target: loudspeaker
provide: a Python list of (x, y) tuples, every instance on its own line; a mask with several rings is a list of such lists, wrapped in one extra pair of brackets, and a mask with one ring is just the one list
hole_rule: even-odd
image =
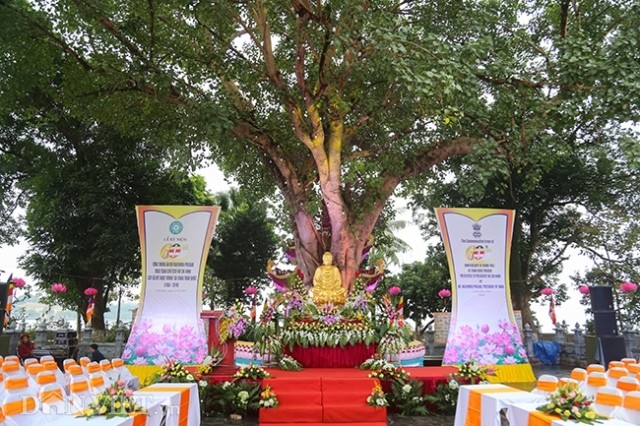
[(600, 348), (600, 353), (602, 357), (602, 361), (603, 365), (607, 365), (611, 361), (618, 361), (622, 359), (627, 357), (626, 344), (623, 336), (604, 336), (599, 338)]
[(616, 312), (611, 310), (612, 311), (598, 311), (593, 313), (595, 326), (595, 332), (597, 336), (617, 336), (618, 334)]
[(591, 307), (593, 312), (602, 311), (612, 311), (614, 308), (614, 303), (613, 298), (612, 287), (608, 286), (591, 286), (590, 289)]

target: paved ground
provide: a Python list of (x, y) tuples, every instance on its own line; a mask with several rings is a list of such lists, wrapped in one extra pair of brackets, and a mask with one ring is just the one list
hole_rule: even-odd
[[(454, 416), (437, 416), (405, 417), (397, 415), (390, 415), (388, 421), (389, 425), (398, 426), (454, 426)], [(259, 423), (256, 418), (250, 418), (244, 419), (240, 422), (233, 422), (226, 418), (207, 418), (202, 421), (202, 426), (216, 426), (233, 424), (247, 426), (255, 426)], [(559, 377), (569, 377), (572, 368), (557, 366), (541, 366), (534, 366), (534, 372), (537, 378), (544, 374), (550, 374)], [(535, 384), (531, 383), (524, 383), (520, 384), (515, 384), (513, 386), (527, 390), (531, 390)]]

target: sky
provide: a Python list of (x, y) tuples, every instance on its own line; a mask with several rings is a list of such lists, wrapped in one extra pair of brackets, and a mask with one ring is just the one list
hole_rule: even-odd
[[(397, 236), (408, 244), (409, 248), (406, 252), (398, 254), (401, 263), (408, 263), (424, 260), (428, 244), (422, 235), (418, 225), (413, 220), (410, 209), (405, 208), (406, 204), (403, 200), (395, 199), (396, 207), (401, 212), (397, 219), (405, 221), (407, 225), (396, 232)], [(23, 277), (28, 283), (31, 281), (24, 270), (19, 267), (18, 258), (24, 254), (28, 248), (28, 244), (23, 241), (12, 247), (0, 247), (0, 280), (5, 281), (12, 272), (14, 276)], [(555, 310), (559, 322), (566, 321), (572, 330), (577, 321), (583, 326), (586, 319), (584, 307), (579, 304), (580, 295), (577, 291), (569, 288), (570, 299)], [(214, 193), (228, 190), (233, 184), (227, 181), (221, 171), (214, 164), (195, 171), (206, 179), (208, 190)], [(587, 259), (574, 250), (565, 265), (565, 269), (561, 275), (561, 279), (568, 283), (571, 275), (584, 269), (588, 263)], [(552, 325), (548, 312), (548, 304), (542, 305), (534, 303), (532, 307), (539, 321), (544, 332), (552, 332)], [(394, 273), (400, 270), (399, 266), (390, 265), (389, 267)], [(42, 305), (39, 307), (34, 305), (32, 310), (40, 312)], [(122, 313), (126, 320), (127, 313)]]

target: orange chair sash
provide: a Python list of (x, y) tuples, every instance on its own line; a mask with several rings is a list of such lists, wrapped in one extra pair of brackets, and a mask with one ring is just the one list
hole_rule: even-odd
[(617, 384), (617, 388), (625, 392), (637, 391), (639, 388), (638, 384), (634, 383), (624, 382), (619, 381)]
[(596, 393), (596, 403), (599, 404), (609, 406), (621, 406), (623, 402), (623, 398), (618, 395), (607, 394), (603, 393)]
[(539, 390), (547, 392), (553, 392), (557, 389), (558, 383), (545, 381), (538, 381), (536, 387)]
[(30, 396), (28, 396), (19, 400), (8, 402), (3, 404), (3, 411), (5, 416), (12, 416), (21, 414), (26, 413), (31, 413), (35, 411), (36, 407), (36, 402), (34, 398)]
[(609, 369), (608, 375), (609, 377), (617, 379), (628, 376), (628, 371), (610, 370)]
[(631, 397), (627, 396), (624, 400), (623, 405), (624, 408), (627, 408), (635, 410), (640, 410), (640, 397)]
[(597, 366), (589, 366), (587, 367), (587, 371), (588, 373), (597, 372), (605, 372), (605, 368), (604, 367), (600, 365), (595, 365)]
[(95, 387), (102, 386), (106, 383), (104, 383), (104, 378), (100, 376), (96, 377), (92, 377), (90, 380), (90, 383), (92, 387)]
[(26, 388), (28, 387), (28, 381), (26, 377), (11, 377), (13, 378), (9, 378), (4, 382), (5, 384), (5, 389), (10, 390)]
[(46, 403), (54, 403), (54, 402), (63, 400), (62, 390), (60, 389), (52, 389), (50, 390), (44, 390), (40, 391), (39, 395), (41, 402)]
[(570, 379), (571, 378), (578, 381), (583, 381), (587, 378), (587, 374), (583, 372), (577, 371), (576, 372), (572, 371), (570, 375)]
[(588, 385), (593, 386), (606, 386), (607, 382), (607, 378), (597, 377), (588, 377), (587, 382)]
[(70, 391), (74, 393), (86, 391), (90, 388), (87, 381), (83, 380), (84, 381), (75, 382), (70, 384)]

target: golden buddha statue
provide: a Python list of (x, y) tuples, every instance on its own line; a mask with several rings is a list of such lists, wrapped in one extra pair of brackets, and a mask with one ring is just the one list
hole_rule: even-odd
[(339, 270), (336, 266), (332, 265), (333, 257), (330, 252), (323, 253), (323, 265), (318, 266), (315, 272), (313, 280), (313, 302), (318, 305), (330, 302), (337, 305), (341, 305), (345, 303), (346, 299), (346, 289), (342, 287), (341, 275)]

